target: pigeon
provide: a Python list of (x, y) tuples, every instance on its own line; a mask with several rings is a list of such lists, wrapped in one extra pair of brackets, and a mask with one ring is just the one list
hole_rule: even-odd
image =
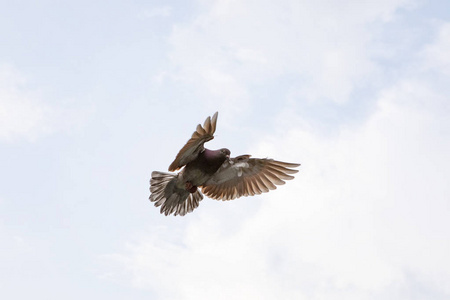
[(156, 207), (160, 207), (160, 213), (167, 216), (171, 214), (183, 216), (197, 208), (204, 195), (210, 198), (218, 200), (230, 200), (245, 196), (251, 196), (267, 192), (276, 189), (276, 185), (286, 184), (284, 180), (290, 180), (294, 178), (291, 174), (295, 174), (299, 171), (292, 168), (300, 167), (300, 164), (283, 162), (267, 158), (251, 158), (251, 155), (242, 155), (232, 158), (230, 150), (225, 148), (214, 150), (205, 149), (204, 144), (214, 138), (218, 115), (217, 111), (213, 116), (206, 119), (202, 127), (199, 123), (191, 137), (177, 155), (174, 161), (169, 165), (168, 172), (174, 172), (182, 169), (177, 173), (172, 173), (153, 171), (151, 175), (150, 186), (151, 195), (149, 199)]

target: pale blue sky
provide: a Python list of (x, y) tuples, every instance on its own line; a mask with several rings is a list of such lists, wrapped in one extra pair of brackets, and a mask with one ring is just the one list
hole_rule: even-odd
[[(448, 185), (450, 141), (450, 1), (387, 0), (368, 1), (268, 1), (75, 1), (0, 1), (0, 276), (0, 298), (7, 299), (246, 299), (448, 299), (450, 295), (450, 189)], [(220, 111), (216, 138), (207, 144), (210, 149), (228, 147), (234, 155), (244, 154), (302, 163), (296, 179), (268, 194), (225, 202), (204, 199), (197, 210), (184, 217), (164, 217), (148, 200), (148, 182), (152, 170), (165, 171), (195, 126), (216, 111)]]

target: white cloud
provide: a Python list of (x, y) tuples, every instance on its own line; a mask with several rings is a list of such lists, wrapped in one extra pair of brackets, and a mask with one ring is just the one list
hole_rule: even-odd
[(427, 68), (437, 69), (445, 73), (446, 75), (450, 75), (450, 57), (448, 54), (450, 51), (450, 23), (443, 23), (440, 27), (438, 34), (436, 43), (433, 44), (426, 48), (424, 52), (424, 55), (428, 62)]
[(323, 98), (340, 103), (346, 102), (357, 85), (370, 83), (371, 77), (378, 73), (377, 67), (371, 60), (373, 43), (373, 35), (367, 27), (377, 22), (381, 24), (394, 19), (396, 10), (406, 6), (409, 1), (346, 1), (337, 3), (333, 1), (264, 1), (223, 1), (201, 2), (201, 13), (192, 23), (176, 26), (170, 39), (173, 46), (171, 58), (178, 79), (195, 86), (204, 99), (215, 102), (222, 102), (223, 110), (228, 111), (227, 105), (234, 107), (246, 107), (251, 100), (249, 87), (255, 84), (264, 84), (273, 80), (282, 74), (294, 74), (305, 80), (300, 86), (292, 87), (303, 97), (310, 100)]
[[(450, 175), (450, 128), (447, 65), (434, 63), (447, 48), (445, 23), (436, 41), (425, 48), (426, 53), (411, 72), (399, 72), (403, 76), (378, 92), (375, 111), (358, 126), (341, 126), (330, 136), (319, 135), (304, 119), (288, 109), (278, 116), (278, 127), (285, 128), (288, 120), (293, 122), (276, 136), (266, 136), (252, 149), (251, 153), (303, 163), (295, 180), (264, 196), (245, 198), (223, 203), (205, 199), (194, 217), (186, 220), (184, 232), (173, 234), (169, 227), (150, 230), (147, 237), (127, 246), (126, 252), (109, 256), (120, 265), (112, 274), (123, 274), (123, 269), (127, 270), (125, 278), (137, 287), (157, 291), (162, 298), (205, 299), (385, 299), (412, 299), (417, 284), (443, 299), (450, 297), (450, 250), (448, 210), (450, 191), (447, 181)], [(242, 47), (227, 48), (228, 53), (239, 53), (236, 49), (244, 49), (236, 56), (242, 64), (272, 64), (272, 71), (280, 73), (292, 71), (286, 62), (274, 64), (269, 50), (282, 54), (279, 61), (292, 57), (291, 49), (277, 49), (289, 39), (279, 38), (283, 42), (272, 48), (258, 45), (263, 39), (254, 39)], [(185, 71), (221, 70), (224, 78), (238, 78), (245, 73), (263, 77), (254, 65), (230, 70), (222, 55), (215, 60), (187, 51), (179, 63)], [(344, 11), (344, 25), (360, 25), (369, 20), (390, 19), (397, 6), (381, 1), (380, 6)], [(363, 72), (371, 72), (372, 61), (361, 52), (365, 47), (365, 39), (359, 29), (349, 29), (359, 41), (348, 49), (356, 49), (356, 61), (363, 62)], [(208, 32), (202, 24), (210, 22), (212, 26), (223, 18), (233, 27), (235, 11), (226, 9), (227, 1), (214, 2), (226, 8), (217, 9), (216, 20), (203, 19), (198, 26)], [(346, 50), (338, 53), (334, 59), (332, 54), (328, 64), (336, 62), (349, 67), (352, 61)], [(351, 90), (360, 70), (343, 72), (339, 83), (348, 82)], [(323, 10), (327, 20), (332, 23), (333, 9), (321, 1), (312, 11)], [(299, 58), (307, 76), (318, 74), (314, 63), (307, 65), (307, 61)], [(316, 56), (312, 60), (322, 60), (330, 48), (318, 47)], [(251, 4), (240, 2), (236, 13), (243, 14)], [(309, 85), (315, 94), (324, 81)], [(431, 64), (436, 73), (430, 78), (427, 69)], [(178, 29), (182, 37), (194, 31)], [(246, 59), (256, 49), (255, 60)], [(267, 42), (278, 41), (274, 33)], [(211, 43), (204, 46), (214, 49), (214, 36)], [(347, 93), (345, 89), (340, 91), (342, 100)], [(228, 40), (221, 34), (221, 45)], [(301, 64), (293, 59), (294, 69)], [(237, 80), (244, 89), (247, 85)], [(331, 31), (333, 25), (324, 25)], [(211, 51), (211, 57), (218, 53)]]
[(88, 107), (78, 108), (74, 109), (70, 108), (70, 100), (64, 104), (52, 105), (45, 101), (43, 92), (35, 88), (31, 88), (26, 79), (18, 70), (11, 66), (7, 65), (0, 65), (0, 140), (7, 141), (13, 141), (23, 139), (30, 141), (36, 140), (38, 138), (61, 130), (70, 131), (80, 127), (93, 112), (93, 107)]
[(38, 100), (40, 96), (38, 92), (34, 91), (30, 92), (23, 88), (26, 82), (24, 78), (14, 68), (7, 66), (0, 66), (0, 139), (11, 140), (19, 136), (29, 139), (33, 139), (49, 130), (45, 121), (48, 114), (51, 114), (51, 108)]
[[(426, 106), (433, 101), (433, 93), (426, 98), (414, 99), (416, 92), (423, 88), (415, 84), (415, 89), (405, 89), (403, 85), (386, 90), (381, 96), (376, 113), (359, 128), (344, 128), (335, 137), (320, 137), (308, 129), (294, 128), (283, 136), (271, 138), (260, 144), (256, 152), (264, 152), (269, 156), (303, 163), (295, 180), (264, 196), (238, 199), (231, 203), (216, 203), (196, 212), (198, 218), (188, 222), (184, 234), (177, 235), (178, 243), (167, 239), (171, 235), (169, 227), (148, 232), (151, 239), (145, 238), (127, 247), (128, 253), (113, 255), (114, 259), (122, 263), (135, 286), (159, 291), (162, 298), (205, 299), (275, 299), (373, 299), (397, 286), (397, 292), (408, 289), (408, 273), (414, 274), (421, 283), (442, 294), (450, 295), (450, 261), (447, 254), (450, 250), (450, 243), (447, 237), (450, 222), (446, 208), (450, 191), (445, 181), (449, 177), (450, 163), (446, 158), (450, 150), (449, 134), (433, 134), (439, 125), (448, 126), (449, 120), (444, 124), (436, 124), (432, 117), (435, 113), (423, 114), (421, 110), (403, 103), (403, 99), (417, 100)], [(248, 215), (241, 211), (252, 205), (261, 206), (256, 212)], [(242, 216), (237, 229), (231, 216), (237, 213)]]
[(160, 7), (155, 7), (151, 9), (145, 10), (139, 14), (139, 17), (142, 18), (146, 18), (165, 17), (169, 17), (172, 13), (172, 7), (168, 6), (162, 6)]

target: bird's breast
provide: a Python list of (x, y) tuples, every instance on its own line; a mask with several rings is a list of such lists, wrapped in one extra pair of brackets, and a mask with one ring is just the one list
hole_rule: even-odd
[(198, 168), (190, 167), (191, 166), (186, 166), (182, 173), (182, 174), (181, 178), (183, 182), (188, 182), (188, 181), (193, 184), (191, 185), (198, 186), (202, 186), (206, 181), (210, 179), (211, 175)]

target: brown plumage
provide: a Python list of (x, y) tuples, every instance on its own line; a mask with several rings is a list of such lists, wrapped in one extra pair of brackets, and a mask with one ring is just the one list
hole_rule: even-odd
[(290, 180), (294, 178), (291, 174), (295, 174), (299, 170), (292, 169), (301, 165), (294, 163), (288, 163), (265, 158), (261, 159), (253, 158), (249, 155), (243, 155), (230, 159), (230, 151), (225, 148), (214, 150), (204, 149), (204, 143), (214, 138), (218, 114), (217, 111), (213, 116), (206, 119), (203, 126), (199, 124), (189, 140), (179, 152), (169, 167), (169, 171), (175, 171), (184, 168), (177, 174), (160, 172), (156, 171), (152, 172), (152, 177), (150, 181), (150, 201), (154, 202), (157, 207), (161, 206), (161, 213), (179, 215), (184, 215), (196, 209), (203, 197), (198, 188), (208, 197), (219, 200), (230, 200), (244, 196), (251, 196), (263, 193), (276, 189), (276, 185), (285, 184), (285, 180)]

